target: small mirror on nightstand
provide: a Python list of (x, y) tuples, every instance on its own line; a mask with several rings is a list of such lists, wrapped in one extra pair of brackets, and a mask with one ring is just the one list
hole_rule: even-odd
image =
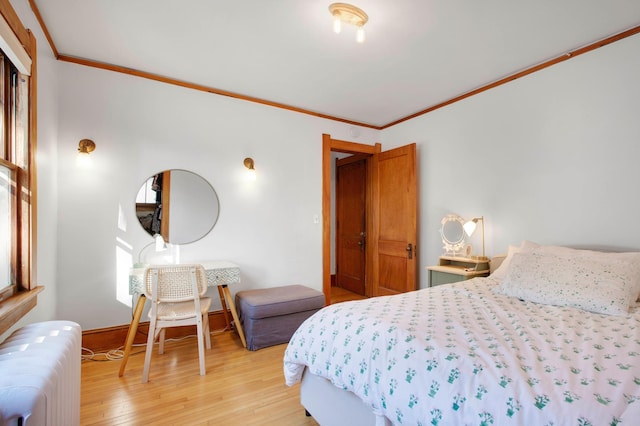
[(463, 226), (465, 222), (459, 215), (449, 214), (442, 219), (440, 232), (442, 237), (444, 255), (453, 256), (462, 255), (466, 247), (465, 234)]

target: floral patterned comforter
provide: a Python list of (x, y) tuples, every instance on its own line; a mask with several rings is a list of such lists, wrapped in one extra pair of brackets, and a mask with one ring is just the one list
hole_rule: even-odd
[(595, 425), (640, 424), (640, 309), (634, 307), (627, 317), (601, 315), (571, 308), (537, 304), (495, 294), (491, 289), (498, 284), (488, 277), (392, 296), (334, 304), (319, 311), (302, 324), (291, 339), (284, 356), (284, 372), (287, 385), (292, 385), (300, 381), (304, 369), (328, 379), (337, 387), (351, 391), (372, 407), (373, 412), (386, 416), (394, 424), (421, 425)]

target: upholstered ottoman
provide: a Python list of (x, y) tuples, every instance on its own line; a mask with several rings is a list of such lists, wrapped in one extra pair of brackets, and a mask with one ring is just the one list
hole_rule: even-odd
[(301, 323), (325, 305), (325, 298), (322, 292), (300, 285), (290, 285), (270, 288), (238, 291), (236, 295), (236, 305), (239, 310), (240, 320), (246, 337), (247, 349), (255, 350), (288, 342)]

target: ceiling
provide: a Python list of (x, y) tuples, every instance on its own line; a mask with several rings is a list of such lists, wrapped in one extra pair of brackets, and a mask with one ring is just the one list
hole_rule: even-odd
[(332, 18), (327, 9), (332, 0), (134, 0), (30, 0), (37, 8), (59, 54), (116, 65), (337, 118), (375, 127), (382, 127), (500, 79), (623, 31), (640, 25), (640, 0), (353, 0), (353, 4), (365, 10), (369, 17), (364, 44), (355, 43), (355, 29), (344, 26), (341, 35), (332, 32)]

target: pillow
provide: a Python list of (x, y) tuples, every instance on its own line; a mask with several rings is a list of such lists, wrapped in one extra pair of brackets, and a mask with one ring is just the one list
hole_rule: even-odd
[[(562, 256), (577, 257), (583, 257), (587, 258), (608, 260), (614, 262), (623, 260), (631, 263), (630, 267), (640, 269), (640, 252), (605, 252), (582, 249), (577, 249), (560, 246), (544, 246), (527, 241), (524, 241), (521, 252), (536, 250), (557, 254)], [(640, 297), (640, 271), (636, 274), (632, 273), (628, 276), (636, 290), (634, 301)]]
[(526, 252), (528, 252), (539, 248), (554, 247), (556, 246), (543, 246), (537, 243), (531, 241), (525, 240), (521, 242), (521, 251)]
[(540, 246), (528, 252), (514, 253), (504, 279), (494, 290), (497, 293), (532, 302), (560, 306), (569, 306), (597, 313), (624, 316), (628, 314), (629, 306), (637, 299), (640, 288), (640, 253), (607, 253), (553, 246)]
[(509, 245), (507, 255), (498, 268), (493, 271), (489, 276), (499, 281), (503, 280), (509, 267), (512, 258), (515, 253), (519, 253), (522, 247), (519, 246), (515, 246)]
[(510, 262), (512, 258), (515, 253), (526, 252), (530, 251), (536, 248), (540, 247), (540, 245), (536, 243), (529, 241), (525, 240), (518, 246), (509, 245), (507, 254), (506, 258), (502, 261), (501, 265), (492, 272), (490, 276), (495, 279), (499, 281), (503, 280), (509, 268)]
[(491, 257), (489, 261), (489, 268), (490, 274), (492, 274), (501, 266), (502, 262), (506, 259), (507, 255), (507, 253), (503, 254), (502, 254), (491, 256)]

